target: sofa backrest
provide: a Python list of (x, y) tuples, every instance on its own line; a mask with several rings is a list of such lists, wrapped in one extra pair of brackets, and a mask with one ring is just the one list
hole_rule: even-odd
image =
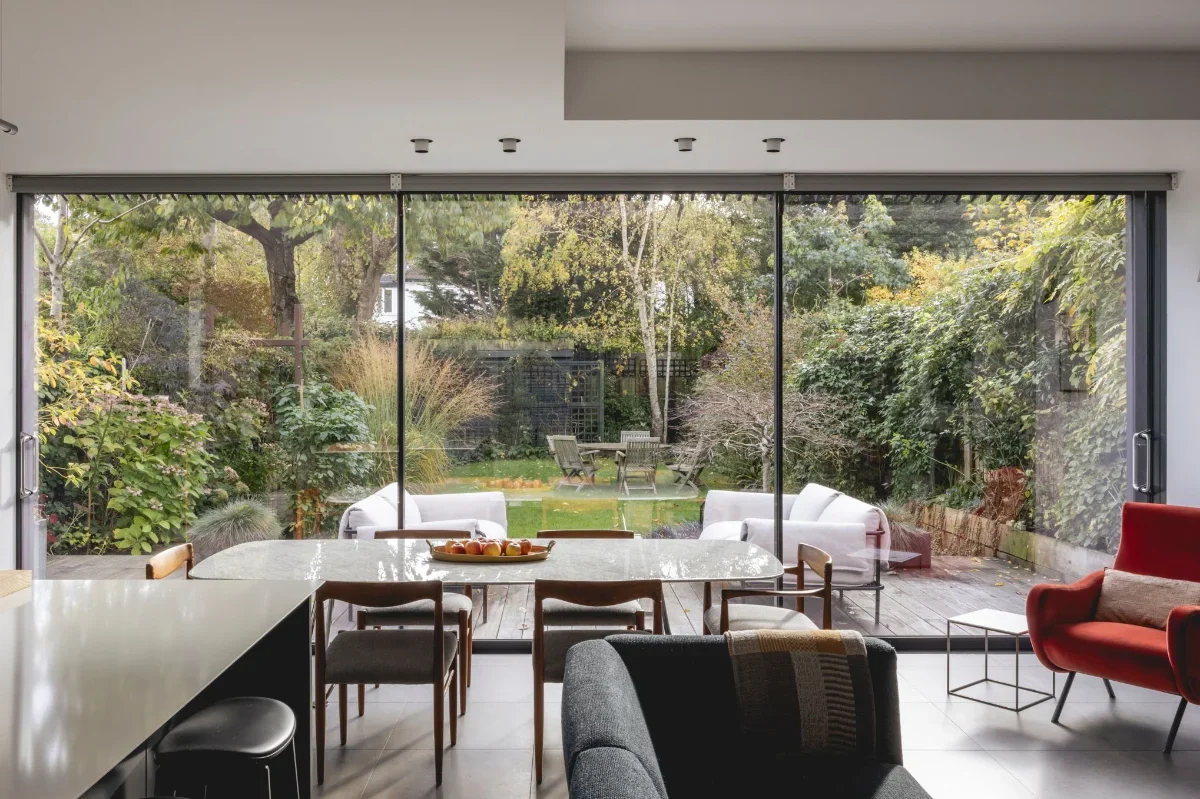
[(1118, 570), (1178, 580), (1200, 581), (1200, 508), (1146, 503), (1125, 503), (1122, 513), (1121, 539), (1114, 566)]
[[(702, 515), (702, 526), (706, 527), (717, 522), (730, 521), (741, 522), (749, 518), (772, 518), (774, 513), (774, 499), (772, 493), (742, 491), (712, 490), (706, 495)], [(783, 514), (786, 519), (797, 498), (797, 494), (783, 494)]]
[(840, 491), (815, 483), (809, 483), (800, 492), (787, 515), (787, 519), (793, 521), (817, 521), (825, 510), (841, 495)]

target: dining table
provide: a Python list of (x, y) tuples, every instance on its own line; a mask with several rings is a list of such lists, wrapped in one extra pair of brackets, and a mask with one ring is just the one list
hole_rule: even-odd
[(481, 585), (509, 585), (532, 584), (538, 580), (597, 581), (652, 580), (701, 583), (772, 580), (783, 574), (783, 564), (770, 552), (744, 541), (631, 538), (627, 539), (558, 539), (544, 561), (453, 562), (434, 559), (424, 539), (340, 539), (274, 540), (243, 543), (214, 554), (196, 565), (191, 573), (192, 579), (243, 580), (297, 580), (363, 582), (400, 582), (438, 580), (448, 584)]

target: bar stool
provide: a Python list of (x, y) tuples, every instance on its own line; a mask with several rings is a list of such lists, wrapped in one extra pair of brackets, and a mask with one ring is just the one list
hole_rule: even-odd
[[(295, 743), (296, 720), (291, 708), (278, 700), (262, 697), (237, 697), (219, 701), (190, 716), (167, 733), (155, 749), (156, 787), (157, 792), (184, 790), (183, 795), (210, 796), (253, 796), (245, 782), (236, 781), (239, 775), (248, 782), (260, 775), (263, 779), (259, 795), (272, 798), (272, 762), (291, 749), (295, 796), (299, 796), (300, 786)], [(225, 792), (208, 790), (210, 781), (222, 786)]]

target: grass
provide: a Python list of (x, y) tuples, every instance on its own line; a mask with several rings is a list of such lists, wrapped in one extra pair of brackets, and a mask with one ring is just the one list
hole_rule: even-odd
[(589, 487), (577, 492), (571, 487), (556, 488), (563, 476), (552, 458), (541, 458), (464, 463), (453, 467), (444, 483), (436, 491), (449, 493), (487, 491), (504, 491), (507, 502), (508, 532), (509, 537), (532, 537), (540, 529), (629, 529), (642, 534), (650, 533), (655, 527), (699, 520), (706, 486), (698, 493), (674, 484), (672, 474), (664, 467), (659, 470), (656, 482), (659, 496), (651, 498), (644, 492), (635, 492), (632, 498), (618, 493), (616, 486), (616, 467), (612, 461), (602, 461), (595, 488)]

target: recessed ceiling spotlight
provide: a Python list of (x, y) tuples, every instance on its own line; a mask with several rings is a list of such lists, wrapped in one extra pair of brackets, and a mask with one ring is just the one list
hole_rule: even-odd
[(414, 145), (415, 152), (420, 154), (429, 153), (429, 146), (433, 140), (426, 138), (415, 138), (410, 140)]
[(781, 151), (781, 145), (785, 140), (784, 138), (776, 137), (770, 137), (763, 140), (766, 146), (766, 151), (769, 153), (777, 153)]
[(673, 140), (677, 143), (679, 152), (689, 152), (693, 150), (693, 145), (696, 140), (694, 137), (680, 137)]
[(517, 144), (521, 141), (519, 138), (506, 137), (498, 140), (502, 144), (503, 152), (510, 153), (514, 153), (517, 149)]
[(0, 118), (0, 131), (14, 136), (18, 131), (18, 127), (14, 124)]

